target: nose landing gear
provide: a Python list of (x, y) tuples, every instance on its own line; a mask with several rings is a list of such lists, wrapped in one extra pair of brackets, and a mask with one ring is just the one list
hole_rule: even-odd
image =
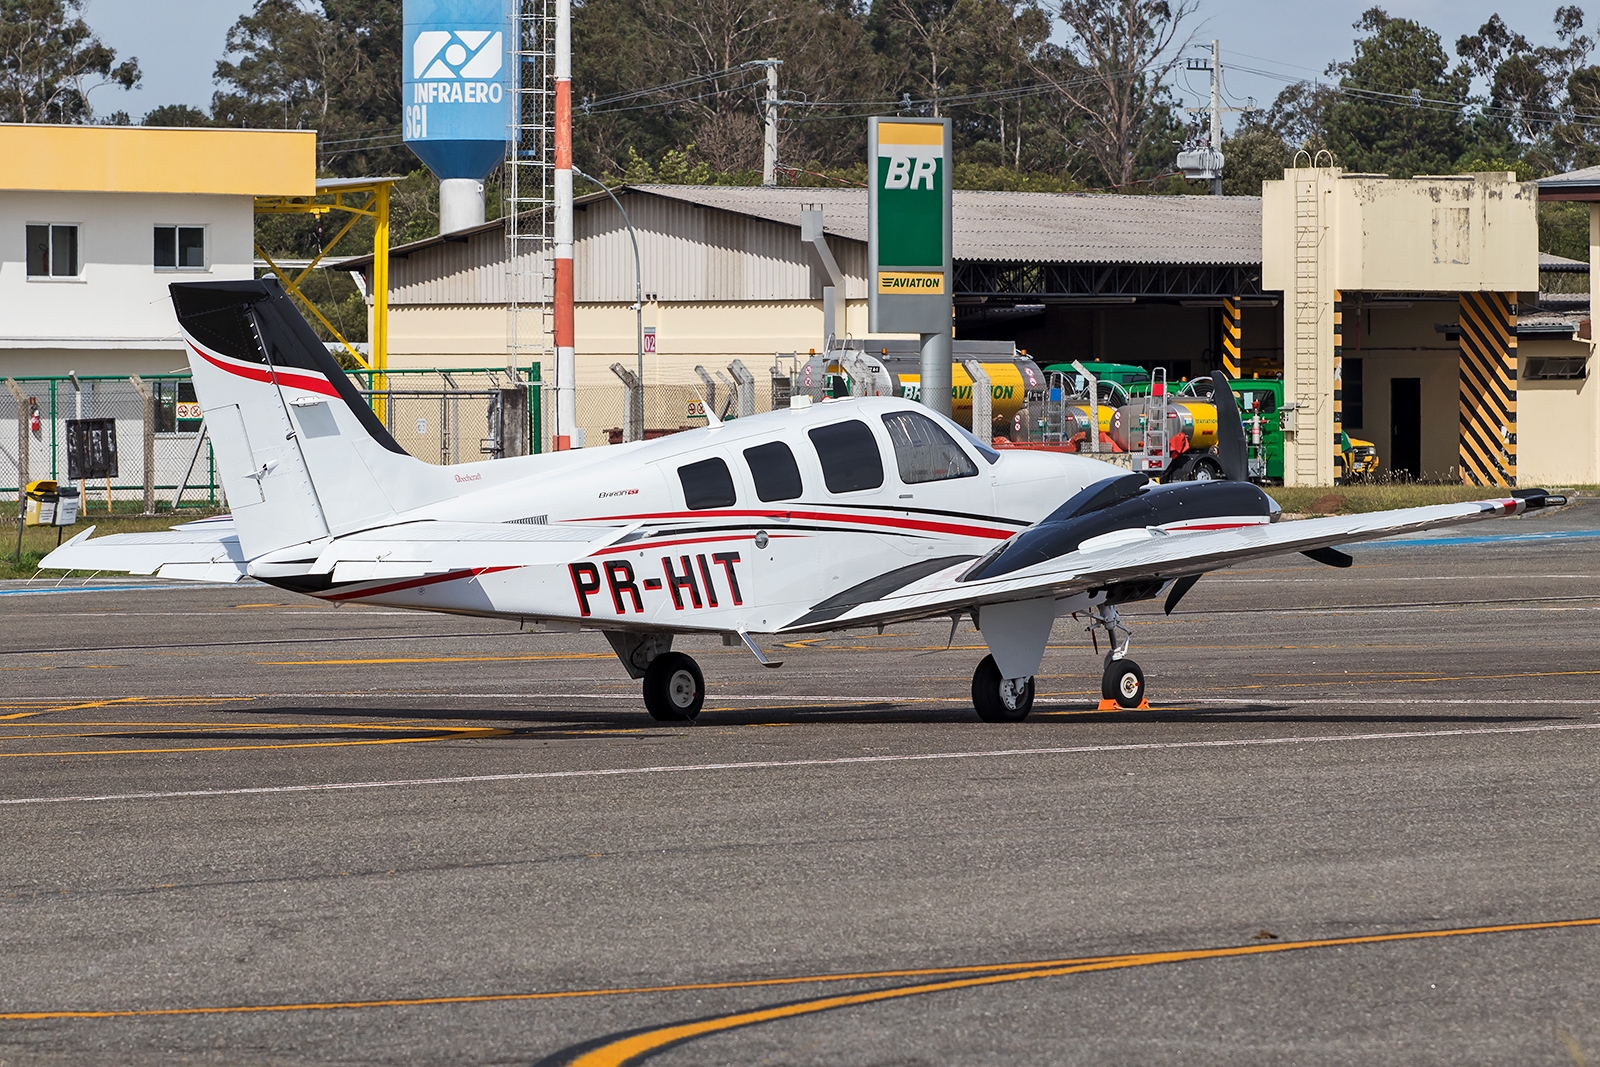
[(1114, 605), (1092, 607), (1089, 613), (1091, 619), (1086, 629), (1092, 632), (1098, 627), (1105, 629), (1111, 647), (1106, 656), (1102, 682), (1102, 699), (1099, 710), (1109, 710), (1113, 708), (1132, 709), (1147, 707), (1144, 675), (1138, 664), (1126, 657), (1131, 640), (1131, 630), (1123, 623)]

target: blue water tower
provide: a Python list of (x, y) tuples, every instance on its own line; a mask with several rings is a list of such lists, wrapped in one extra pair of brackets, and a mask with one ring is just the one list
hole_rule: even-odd
[(513, 85), (507, 54), (512, 34), (506, 0), (403, 0), (404, 141), (440, 180), (440, 229), (444, 234), (479, 224), (485, 219), (483, 180), (505, 155)]

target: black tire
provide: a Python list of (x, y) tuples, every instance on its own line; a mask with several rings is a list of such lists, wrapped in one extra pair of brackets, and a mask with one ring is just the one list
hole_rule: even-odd
[(699, 713), (703, 704), (705, 687), (702, 673), (695, 661), (687, 655), (677, 652), (669, 652), (656, 657), (648, 666), (643, 681), (643, 696), (646, 707), (652, 718), (658, 721), (680, 721), (693, 720)]
[(1102, 678), (1102, 694), (1105, 699), (1114, 699), (1121, 708), (1137, 708), (1145, 697), (1145, 681), (1141, 668), (1131, 659), (1114, 660), (1107, 664)]
[(1217, 481), (1224, 480), (1225, 474), (1219, 462), (1215, 459), (1208, 456), (1197, 460), (1188, 476), (1188, 480), (1195, 481)]
[(1021, 693), (1010, 693), (992, 656), (986, 656), (975, 669), (972, 684), (972, 701), (978, 717), (984, 722), (997, 723), (1019, 722), (1026, 718), (1031, 710), (1035, 691), (1034, 679), (1029, 676)]

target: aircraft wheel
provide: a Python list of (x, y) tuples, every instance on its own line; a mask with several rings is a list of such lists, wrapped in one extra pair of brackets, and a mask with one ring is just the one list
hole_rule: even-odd
[(682, 721), (694, 719), (702, 708), (704, 696), (704, 683), (702, 673), (695, 661), (687, 655), (679, 652), (667, 652), (650, 661), (643, 680), (643, 696), (646, 707), (652, 718), (658, 721)]
[(1137, 708), (1145, 697), (1145, 681), (1141, 668), (1133, 661), (1128, 659), (1112, 660), (1106, 667), (1102, 681), (1102, 696), (1107, 699), (1114, 699), (1121, 708)]
[(1003, 678), (992, 656), (986, 656), (976, 668), (972, 683), (972, 699), (975, 710), (982, 721), (994, 723), (1019, 722), (1030, 713), (1035, 690), (1034, 678), (1029, 677), (1020, 686)]

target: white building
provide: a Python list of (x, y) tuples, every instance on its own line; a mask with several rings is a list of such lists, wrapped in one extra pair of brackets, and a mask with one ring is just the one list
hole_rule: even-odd
[(187, 367), (166, 286), (173, 281), (253, 278), (253, 201), (263, 195), (311, 196), (315, 188), (315, 132), (21, 125), (0, 126), (0, 270), (0, 376), (159, 374)]

